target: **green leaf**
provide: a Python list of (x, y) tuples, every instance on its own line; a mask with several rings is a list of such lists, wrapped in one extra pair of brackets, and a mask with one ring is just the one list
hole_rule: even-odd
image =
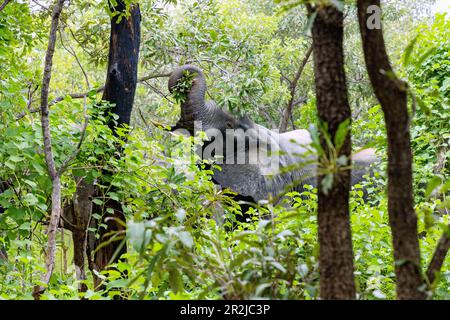
[(386, 299), (386, 295), (381, 291), (380, 290), (377, 290), (373, 291), (373, 296), (378, 299)]
[(137, 252), (141, 253), (145, 248), (150, 241), (152, 233), (151, 230), (147, 230), (145, 227), (145, 223), (143, 222), (136, 222), (130, 221), (128, 224), (127, 232), (127, 236), (129, 239), (132, 246)]
[(24, 159), (23, 157), (17, 156), (12, 155), (12, 156), (9, 157), (9, 160), (16, 163), (19, 162), (23, 161)]
[(193, 239), (190, 234), (190, 233), (186, 231), (183, 231), (179, 233), (178, 236), (180, 240), (186, 247), (191, 248), (193, 245)]
[(183, 208), (179, 208), (175, 214), (176, 217), (179, 222), (183, 222), (185, 220), (186, 216), (186, 212)]
[(19, 230), (30, 230), (31, 225), (30, 222), (26, 222), (22, 224), (21, 224), (19, 228)]
[(350, 118), (347, 118), (347, 119), (340, 123), (336, 132), (334, 139), (334, 144), (337, 151), (339, 151), (342, 147), (344, 143), (348, 133), (349, 132)]
[(176, 293), (177, 293), (181, 291), (183, 287), (183, 283), (181, 275), (177, 268), (170, 268), (169, 273), (169, 283), (172, 290)]
[(419, 38), (420, 34), (417, 34), (409, 43), (405, 49), (404, 54), (403, 61), (403, 65), (405, 66), (409, 65), (409, 63), (410, 57), (416, 43)]
[(213, 29), (211, 29), (209, 33), (210, 33), (210, 36), (211, 38), (214, 42), (217, 41), (218, 37), (217, 32)]
[(103, 203), (104, 202), (100, 199), (96, 198), (92, 200), (93, 203), (98, 205), (102, 205)]
[(18, 208), (12, 207), (13, 208), (8, 208), (8, 210), (6, 212), (7, 215), (16, 221), (20, 221), (24, 219), (26, 215), (26, 210), (22, 208)]
[(272, 265), (283, 273), (286, 273), (287, 272), (286, 268), (283, 267), (280, 263), (276, 261), (272, 261), (271, 263)]
[(92, 214), (92, 217), (97, 220), (99, 220), (103, 217), (102, 216), (96, 213)]
[(332, 173), (328, 174), (322, 179), (321, 184), (322, 188), (322, 192), (326, 195), (328, 195), (328, 193), (331, 189), (333, 184), (333, 180), (334, 178)]
[(440, 186), (442, 182), (442, 178), (435, 176), (430, 181), (427, 186), (427, 188), (425, 192), (425, 196), (428, 197), (430, 197), (437, 188), (438, 187)]
[(118, 288), (124, 288), (128, 286), (129, 279), (118, 279), (108, 283), (106, 286), (107, 289)]

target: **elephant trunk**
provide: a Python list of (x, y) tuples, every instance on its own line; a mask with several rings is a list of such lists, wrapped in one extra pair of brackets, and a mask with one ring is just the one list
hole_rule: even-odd
[(173, 92), (180, 80), (184, 78), (186, 73), (194, 74), (191, 87), (185, 99), (181, 104), (181, 118), (179, 122), (181, 126), (189, 130), (194, 130), (194, 121), (202, 119), (202, 115), (206, 112), (205, 100), (206, 84), (205, 77), (201, 69), (193, 65), (184, 65), (174, 70), (169, 78), (168, 87), (170, 92)]

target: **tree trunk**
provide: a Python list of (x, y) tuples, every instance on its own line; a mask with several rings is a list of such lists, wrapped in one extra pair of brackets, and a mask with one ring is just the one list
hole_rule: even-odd
[[(88, 228), (91, 224), (92, 202), (92, 197), (94, 194), (94, 185), (91, 183), (87, 183), (84, 178), (78, 178), (76, 181), (77, 185), (76, 192), (73, 202), (73, 217), (72, 224), (75, 226), (72, 230), (72, 237), (74, 249), (74, 262), (77, 280), (82, 281), (86, 280), (85, 266), (86, 262), (85, 257), (91, 253), (86, 250), (87, 244)], [(86, 292), (88, 288), (86, 284), (80, 283), (78, 288), (80, 292)]]
[[(112, 17), (111, 24), (110, 43), (107, 74), (105, 87), (102, 99), (116, 105), (110, 110), (119, 116), (117, 127), (123, 124), (129, 125), (137, 82), (137, 72), (139, 55), (140, 37), (140, 23), (141, 19), (139, 5), (133, 4), (130, 9), (130, 16), (126, 19), (122, 19), (120, 23), (117, 23), (118, 16)], [(113, 9), (119, 12), (124, 12), (126, 9), (122, 1), (118, 1), (118, 5)], [(115, 127), (113, 123), (111, 127)]]
[(376, 96), (382, 107), (384, 114), (387, 132), (388, 148), (388, 206), (390, 225), (392, 230), (397, 288), (397, 299), (422, 299), (426, 297), (424, 291), (419, 288), (423, 283), (423, 279), (420, 264), (420, 252), (417, 231), (417, 218), (413, 206), (412, 155), (410, 139), (409, 120), (407, 105), (407, 84), (396, 77), (390, 65), (381, 28), (369, 28), (367, 24), (369, 18), (374, 19), (368, 13), (368, 7), (373, 5), (380, 8), (380, 0), (358, 0), (358, 16), (367, 70)]
[[(133, 3), (130, 8), (130, 14), (127, 19), (123, 18), (118, 24), (118, 15), (112, 18), (111, 25), (109, 56), (106, 82), (103, 97), (102, 99), (109, 102), (115, 106), (110, 110), (119, 116), (117, 127), (112, 121), (109, 126), (115, 131), (118, 126), (130, 124), (130, 119), (137, 82), (137, 74), (140, 40), (140, 23), (141, 19), (139, 6)], [(106, 224), (108, 228), (100, 230), (100, 237), (96, 242), (94, 248), (96, 248), (102, 243), (109, 240), (114, 232), (123, 231), (124, 227), (116, 220), (125, 221), (120, 202), (108, 198), (104, 207), (93, 204), (93, 212), (103, 213), (102, 223)], [(98, 271), (104, 270), (111, 261), (117, 251), (119, 242), (111, 242), (97, 250), (94, 257), (94, 268)], [(124, 12), (126, 8), (123, 1), (117, 1), (117, 5), (111, 9), (120, 12)], [(122, 254), (126, 252), (126, 246), (123, 246), (116, 255), (117, 259)], [(113, 213), (106, 212), (107, 208), (112, 209)], [(96, 287), (98, 287), (99, 279), (96, 279)], [(106, 172), (103, 174), (112, 174)], [(109, 190), (113, 191), (114, 187)]]
[[(57, 0), (52, 11), (52, 20), (49, 37), (49, 40), (46, 53), (41, 93), (41, 122), (43, 138), (45, 159), (49, 176), (52, 182), (51, 201), (51, 210), (47, 232), (47, 243), (45, 265), (46, 272), (41, 277), (41, 282), (48, 285), (53, 272), (55, 260), (57, 227), (58, 227), (62, 209), (61, 206), (61, 186), (60, 173), (55, 164), (52, 148), (52, 138), (50, 128), (50, 124), (48, 102), (49, 89), (51, 77), (53, 58), (55, 47), (60, 16), (62, 11), (65, 0)], [(35, 300), (39, 300), (41, 295), (45, 292), (46, 287), (41, 285), (36, 285), (33, 289), (33, 296)]]
[[(318, 227), (320, 251), (319, 265), (320, 273), (320, 295), (322, 299), (355, 299), (355, 293), (353, 255), (349, 211), (349, 198), (351, 170), (338, 170), (333, 173), (333, 182), (330, 190), (326, 192), (321, 184), (325, 175), (319, 175), (318, 214)], [(334, 7), (328, 6), (317, 10), (317, 14), (312, 27), (315, 82), (318, 112), (320, 121), (328, 124), (328, 133), (332, 140), (336, 133), (339, 125), (352, 117), (348, 101), (344, 68), (343, 41), (343, 14)], [(350, 160), (351, 146), (350, 130), (348, 130), (345, 140), (337, 157), (344, 155)], [(326, 155), (331, 151), (322, 135), (321, 143)], [(324, 158), (320, 157), (320, 161), (323, 166)], [(309, 7), (310, 14), (313, 8)]]

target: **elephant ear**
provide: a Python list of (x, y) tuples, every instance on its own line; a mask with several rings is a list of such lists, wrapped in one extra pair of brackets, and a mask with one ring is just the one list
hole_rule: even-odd
[[(278, 167), (272, 168), (271, 163), (268, 157), (267, 150), (263, 150), (266, 151), (258, 153), (258, 158), (259, 162), (255, 164), (227, 164), (225, 163), (220, 165), (221, 169), (214, 169), (214, 173), (213, 180), (223, 188), (228, 188), (242, 196), (247, 196), (252, 197), (255, 202), (265, 199), (267, 199), (271, 196), (275, 197), (283, 191), (287, 181), (291, 179), (290, 174), (278, 174)], [(246, 151), (246, 161), (250, 158), (249, 154), (255, 155), (258, 150), (255, 145), (254, 148)]]

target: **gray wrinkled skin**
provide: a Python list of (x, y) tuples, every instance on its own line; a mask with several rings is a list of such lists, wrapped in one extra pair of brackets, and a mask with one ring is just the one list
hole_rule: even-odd
[[(242, 196), (251, 197), (255, 202), (277, 196), (290, 190), (302, 191), (303, 184), (316, 185), (316, 157), (311, 150), (311, 136), (307, 130), (296, 130), (283, 133), (279, 133), (252, 122), (248, 117), (238, 118), (228, 112), (221, 109), (212, 101), (205, 101), (206, 84), (204, 74), (198, 67), (191, 65), (185, 65), (173, 71), (169, 80), (169, 91), (173, 91), (174, 87), (183, 76), (184, 70), (195, 74), (192, 85), (186, 99), (181, 105), (181, 117), (176, 126), (194, 132), (194, 121), (201, 121), (203, 131), (207, 132), (212, 129), (218, 130), (225, 136), (225, 140), (234, 138), (226, 135), (227, 129), (234, 129), (237, 136), (246, 131), (250, 133), (246, 139), (245, 148), (235, 149), (232, 154), (223, 151), (224, 160), (246, 154), (247, 159), (253, 155), (259, 154), (257, 162), (252, 164), (247, 161), (243, 164), (220, 164), (221, 170), (215, 170), (213, 180), (223, 188), (228, 188)], [(377, 160), (374, 149), (366, 149), (353, 156), (352, 185), (363, 180), (363, 176), (369, 172), (369, 166)], [(279, 158), (279, 170), (274, 169), (270, 164), (270, 152), (275, 152)], [(260, 142), (269, 141), (268, 145)], [(269, 135), (273, 139), (266, 139)], [(204, 149), (209, 147), (206, 143)], [(226, 141), (222, 144), (225, 148)]]

